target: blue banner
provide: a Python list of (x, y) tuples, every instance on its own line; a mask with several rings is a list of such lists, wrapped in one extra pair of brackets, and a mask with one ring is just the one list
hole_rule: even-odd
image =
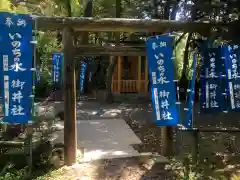
[(83, 93), (84, 89), (85, 75), (86, 75), (87, 63), (86, 63), (82, 61), (81, 63), (80, 72), (80, 93)]
[(174, 76), (175, 72), (174, 65), (172, 60), (173, 42), (173, 37), (166, 35), (160, 36), (153, 37), (147, 40), (147, 51), (148, 63), (150, 78), (152, 94), (152, 102), (154, 114), (155, 123), (159, 126), (175, 126), (178, 124), (179, 120), (176, 103), (176, 92), (174, 80)]
[(53, 55), (53, 82), (56, 84), (61, 84), (63, 80), (63, 75), (62, 71), (64, 58), (63, 60), (63, 53), (53, 53), (52, 57)]
[(225, 85), (222, 81), (222, 74), (226, 74), (224, 72), (224, 62), (222, 58), (221, 57), (221, 47), (214, 48), (210, 48), (206, 47), (203, 50), (203, 64), (201, 76), (201, 107), (202, 111), (207, 112), (217, 112), (224, 111), (226, 107), (225, 99), (223, 95), (225, 91)]
[(188, 128), (190, 128), (192, 126), (193, 118), (192, 119), (193, 113), (193, 109), (195, 97), (195, 87), (196, 75), (196, 71), (197, 59), (196, 54), (194, 54), (193, 59), (192, 72), (192, 80), (190, 82), (189, 96), (188, 101), (188, 109), (186, 119), (186, 123), (185, 127)]
[(15, 14), (0, 12), (0, 36), (1, 34), (0, 43), (0, 53), (3, 60), (2, 83), (2, 92), (4, 100), (3, 103), (3, 111), (4, 115), (3, 122), (8, 123), (26, 123), (32, 120), (31, 114), (32, 104), (32, 97), (29, 97), (32, 95), (33, 75), (31, 70), (33, 63), (33, 45), (29, 42), (32, 41), (32, 20), (29, 15)]
[(230, 106), (229, 106), (232, 111), (240, 111), (240, 67), (239, 69), (240, 61), (240, 49), (238, 45), (228, 45), (223, 47), (223, 51), (225, 59), (225, 64), (227, 75), (227, 85), (228, 89), (227, 90), (230, 102)]

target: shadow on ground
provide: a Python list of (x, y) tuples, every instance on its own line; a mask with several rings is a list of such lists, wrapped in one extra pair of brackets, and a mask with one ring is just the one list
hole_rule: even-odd
[[(170, 169), (179, 175), (180, 179), (191, 175), (195, 177), (195, 179), (209, 179), (213, 177), (216, 179), (223, 178), (224, 175), (228, 180), (234, 174), (239, 174), (239, 166), (240, 158), (239, 154), (240, 140), (240, 133), (221, 133), (217, 132), (199, 133), (199, 156), (197, 157), (198, 163), (197, 167), (194, 163), (191, 163), (192, 157), (193, 141), (194, 139), (191, 133), (185, 132), (180, 132), (175, 130), (174, 153), (172, 160), (168, 167)], [(137, 147), (139, 151), (149, 151), (149, 147), (153, 151), (160, 152), (161, 148), (161, 141), (160, 137), (161, 133), (161, 129), (153, 124), (152, 125), (153, 115), (150, 104), (138, 102), (130, 115), (125, 116), (126, 121), (143, 142), (143, 145)], [(194, 127), (202, 128), (221, 129), (236, 129), (240, 128), (239, 117), (238, 119), (239, 114), (234, 112), (228, 113), (218, 113), (209, 115), (207, 114), (199, 113), (199, 106), (195, 105), (194, 123)], [(184, 119), (185, 114), (181, 106), (180, 117)]]
[[(200, 133), (198, 163), (198, 165), (192, 162), (192, 152), (193, 136), (187, 132), (179, 132), (175, 130), (174, 153), (173, 157), (170, 157), (171, 160), (167, 167), (166, 171), (163, 164), (153, 164), (145, 168), (143, 164), (131, 158), (125, 159), (117, 159), (103, 162), (96, 171), (99, 179), (140, 179), (182, 179), (186, 178), (193, 179), (221, 179), (229, 179), (234, 174), (238, 174), (240, 158), (239, 153), (240, 138), (240, 133), (220, 133), (216, 132), (208, 133)], [(87, 109), (91, 112), (92, 107), (97, 111), (96, 115), (100, 117), (107, 112), (117, 112), (117, 116), (122, 116), (131, 128), (143, 143), (140, 145), (133, 145), (135, 149), (142, 153), (143, 152), (155, 152), (160, 153), (161, 149), (161, 129), (153, 124), (153, 114), (150, 103), (145, 101), (135, 101), (137, 100), (123, 103), (118, 103), (110, 105), (105, 105), (92, 102), (91, 103), (87, 102), (81, 105), (81, 110)], [(195, 108), (196, 111), (194, 115), (194, 126), (199, 128), (230, 129), (239, 128), (240, 124), (238, 118), (238, 113), (227, 113), (229, 114), (220, 113), (212, 115), (202, 114), (198, 112), (198, 105)], [(180, 114), (183, 120), (185, 115), (182, 106)], [(145, 161), (151, 161), (151, 158), (150, 158)]]
[[(170, 161), (167, 165), (160, 163), (156, 163), (154, 156), (147, 156), (143, 158), (136, 157), (97, 161), (89, 163), (82, 163), (78, 165), (70, 167), (65, 167), (54, 172), (50, 175), (43, 176), (42, 179), (62, 179), (66, 180), (70, 179), (79, 180), (161, 180), (172, 180), (177, 179), (181, 180), (185, 178), (192, 180), (224, 179), (229, 180), (233, 174), (238, 174), (240, 158), (239, 150), (240, 144), (240, 133), (200, 133), (199, 148), (198, 165), (193, 163), (191, 155), (193, 140), (192, 134), (185, 132), (179, 132), (175, 130), (174, 141), (174, 155), (170, 157)], [(79, 104), (78, 119), (89, 121), (95, 119), (104, 118), (102, 119), (123, 117), (127, 123), (143, 143), (139, 145), (132, 146), (141, 153), (146, 152), (155, 152), (160, 153), (161, 149), (161, 129), (153, 124), (153, 113), (149, 102), (137, 100), (122, 103), (108, 104), (99, 103), (92, 101), (84, 101)], [(220, 113), (212, 115), (204, 115), (198, 112), (198, 106), (195, 106), (194, 126), (204, 128), (240, 128), (238, 113), (230, 113), (226, 114)], [(183, 120), (185, 114), (182, 107), (180, 113)]]

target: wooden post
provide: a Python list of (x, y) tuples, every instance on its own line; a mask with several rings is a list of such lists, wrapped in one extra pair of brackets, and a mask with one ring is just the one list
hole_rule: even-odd
[(192, 150), (192, 160), (194, 164), (197, 164), (198, 162), (198, 154), (199, 140), (199, 132), (197, 131), (193, 131), (192, 134), (193, 139)]
[(148, 85), (149, 87), (148, 80), (148, 60), (146, 56), (145, 58), (145, 93), (148, 93)]
[(75, 163), (77, 158), (77, 147), (76, 126), (76, 89), (75, 68), (74, 53), (76, 53), (72, 51), (74, 50), (73, 43), (73, 37), (72, 33), (73, 31), (70, 27), (66, 27), (63, 31), (63, 35), (64, 55), (65, 59), (64, 64), (64, 144), (65, 146), (64, 151), (65, 155), (64, 157), (65, 163), (68, 167), (69, 166)]
[(141, 56), (138, 56), (138, 79), (137, 83), (138, 93), (141, 93)]
[(117, 63), (118, 69), (118, 93), (122, 92), (121, 91), (121, 69), (122, 71), (121, 62), (121, 58), (122, 57), (118, 56), (118, 65)]
[(113, 58), (114, 57), (110, 56), (110, 61), (111, 65), (113, 62)]
[(161, 130), (162, 147), (162, 151), (161, 154), (165, 156), (171, 156), (173, 152), (173, 132), (172, 127), (162, 127)]
[[(114, 81), (114, 73), (113, 71), (112, 77), (111, 90), (112, 92), (114, 89), (114, 83), (113, 85)], [(110, 57), (109, 61), (111, 61), (108, 63), (113, 64), (113, 56), (108, 56)]]

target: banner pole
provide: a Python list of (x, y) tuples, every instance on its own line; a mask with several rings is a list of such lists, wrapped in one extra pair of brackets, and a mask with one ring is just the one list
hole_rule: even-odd
[(37, 19), (33, 17), (32, 16), (33, 22), (33, 26), (34, 24), (33, 30), (34, 34), (33, 39), (33, 41), (29, 43), (33, 44), (33, 66), (31, 70), (32, 70), (32, 95), (30, 96), (32, 104), (31, 111), (31, 120), (28, 122), (27, 127), (27, 149), (26, 147), (29, 156), (28, 159), (28, 168), (27, 179), (31, 179), (32, 174), (33, 156), (33, 152), (32, 154), (33, 148), (32, 138), (33, 132), (33, 128), (32, 126), (33, 124), (36, 120), (36, 108), (34, 104), (35, 91), (35, 87), (36, 69), (36, 61), (37, 55), (36, 57), (37, 51), (36, 45), (37, 43)]

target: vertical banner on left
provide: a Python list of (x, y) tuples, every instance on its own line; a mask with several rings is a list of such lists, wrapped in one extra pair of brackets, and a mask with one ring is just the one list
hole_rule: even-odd
[(4, 115), (3, 122), (8, 123), (26, 123), (32, 120), (31, 114), (32, 104), (32, 97), (31, 99), (32, 92), (33, 78), (33, 74), (31, 70), (33, 63), (33, 45), (31, 44), (32, 38), (32, 18), (28, 15), (7, 13), (5, 12), (0, 12), (0, 53), (2, 60), (3, 66), (2, 77), (2, 82), (3, 108), (3, 113)]
[(172, 55), (173, 47), (172, 49), (173, 43), (173, 37), (166, 35), (158, 36), (148, 39), (147, 44), (147, 53), (149, 70), (150, 76), (152, 96), (152, 102), (154, 113), (155, 121), (158, 126), (175, 126), (179, 123), (176, 102), (176, 92), (174, 80), (174, 75), (175, 73)]
[(63, 82), (63, 70), (62, 72), (63, 66), (63, 53), (60, 53), (56, 52), (58, 53), (53, 53), (52, 55), (53, 63), (53, 67), (52, 71), (53, 77), (53, 83), (59, 85)]

